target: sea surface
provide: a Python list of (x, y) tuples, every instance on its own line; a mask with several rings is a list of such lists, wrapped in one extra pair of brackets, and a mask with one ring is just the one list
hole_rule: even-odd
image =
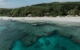
[[(60, 30), (61, 28), (62, 32), (66, 32), (65, 31), (67, 28), (70, 32), (70, 30), (75, 30), (70, 27), (62, 27), (61, 25), (61, 27), (58, 25), (46, 23), (36, 23), (36, 25), (34, 24), (29, 23), (25, 23), (13, 21), (9, 21), (5, 22), (5, 20), (3, 24), (2, 22), (4, 21), (0, 22), (0, 39), (6, 39), (7, 37), (7, 40), (5, 41), (6, 40), (0, 40), (0, 45), (0, 50), (80, 50), (80, 44), (76, 43), (72, 41), (71, 40), (70, 38), (72, 37), (68, 37), (59, 35), (59, 33), (62, 33), (60, 32), (53, 32), (53, 30)], [(32, 45), (26, 46), (23, 44), (28, 43), (28, 40), (27, 39), (33, 40), (34, 39), (32, 38), (37, 39), (33, 37), (36, 37), (39, 36), (41, 37), (36, 40), (35, 41)], [(22, 43), (22, 39), (25, 37), (28, 37), (24, 40), (25, 42), (26, 43)], [(7, 49), (7, 45), (8, 46), (7, 44), (9, 44), (10, 42), (11, 44), (10, 45)], [(51, 33), (49, 36), (45, 36), (50, 33)], [(4, 43), (2, 44), (1, 44), (3, 41)], [(6, 45), (2, 45), (4, 44), (5, 43), (5, 44)], [(5, 49), (2, 49), (4, 48), (5, 46)], [(76, 26), (75, 28), (77, 28)], [(6, 34), (5, 32), (6, 30)], [(6, 43), (6, 41), (8, 42)], [(13, 42), (12, 44), (11, 42)], [(3, 48), (1, 48), (2, 46)], [(27, 34), (29, 35), (26, 35)]]
[[(67, 38), (56, 35), (50, 37), (44, 37), (40, 38), (37, 42), (32, 45), (33, 46), (27, 47), (23, 46), (19, 40), (14, 43), (13, 48), (12, 50), (80, 50), (80, 45), (76, 44), (72, 42)], [(51, 43), (49, 45), (45, 45), (46, 41), (45, 43), (44, 38), (46, 38), (46, 40), (47, 40)], [(35, 47), (37, 44), (38, 46), (38, 42), (40, 46), (40, 43), (43, 44), (43, 45), (39, 47)]]

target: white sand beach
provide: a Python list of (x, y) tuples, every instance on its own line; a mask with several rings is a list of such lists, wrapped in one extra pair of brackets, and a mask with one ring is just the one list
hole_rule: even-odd
[(58, 21), (71, 22), (80, 22), (80, 17), (0, 17), (0, 19), (5, 20), (14, 20), (23, 21), (30, 20), (34, 20), (34, 21), (38, 20), (51, 21)]
[(76, 25), (80, 26), (80, 17), (0, 17), (1, 20), (12, 20), (21, 22), (30, 23), (39, 22), (43, 22), (54, 23), (62, 25), (64, 24), (65, 25), (74, 25), (78, 26)]

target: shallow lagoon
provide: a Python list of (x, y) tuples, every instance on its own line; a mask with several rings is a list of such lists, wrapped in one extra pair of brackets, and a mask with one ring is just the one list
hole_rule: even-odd
[[(12, 50), (80, 50), (80, 45), (74, 43), (69, 40), (68, 38), (59, 36), (57, 35), (53, 35), (55, 36), (48, 37), (43, 37), (41, 38), (34, 44), (32, 46), (28, 47), (23, 46), (20, 41), (16, 41), (14, 45)], [(45, 43), (44, 38), (46, 38), (46, 40), (49, 40), (50, 44), (49, 45), (45, 45), (46, 41)], [(39, 43), (39, 42), (43, 44), (43, 45), (39, 47), (34, 47), (39, 44), (36, 43)]]
[[(80, 45), (73, 42), (68, 37), (60, 36), (60, 35), (58, 35), (58, 33), (55, 32), (55, 34), (52, 34), (51, 36), (43, 36), (37, 40), (34, 44), (28, 47), (26, 47), (22, 44), (21, 41), (19, 40), (14, 43), (13, 48), (12, 50), (80, 50)], [(38, 25), (38, 26), (33, 26), (32, 24), (31, 26), (30, 25), (28, 26), (30, 29), (28, 30), (27, 33), (33, 33), (34, 34), (35, 33), (36, 34), (36, 33), (39, 33), (39, 34), (44, 34), (45, 31), (46, 33), (52, 31), (53, 30), (59, 29), (57, 27), (54, 26), (53, 28), (53, 25), (47, 24), (46, 25)], [(30, 32), (29, 31), (30, 30)], [(30, 26), (30, 27), (29, 26)], [(48, 41), (48, 42), (47, 42)]]
[[(80, 45), (71, 41), (69, 37), (61, 36), (58, 34), (60, 32), (56, 33), (56, 31), (54, 34), (53, 30), (64, 30), (61, 32), (66, 32), (65, 30), (67, 29), (68, 31), (67, 32), (70, 32), (72, 29), (74, 32), (74, 29), (69, 27), (70, 28), (64, 27), (60, 27), (59, 25), (57, 26), (58, 25), (48, 24), (49, 23), (45, 24), (41, 23), (42, 24), (35, 25), (27, 23), (24, 23), (12, 21), (12, 22), (7, 24), (6, 26), (8, 26), (6, 27), (10, 29), (5, 31), (7, 31), (6, 34), (6, 36), (4, 32), (5, 38), (4, 37), (3, 36), (3, 33), (2, 35), (1, 33), (2, 36), (1, 36), (0, 37), (2, 37), (4, 38), (5, 39), (7, 36), (8, 38), (6, 41), (4, 40), (3, 41), (5, 41), (5, 42), (4, 43), (7, 41), (9, 41), (7, 43), (5, 46), (5, 49), (7, 47), (6, 46), (9, 46), (7, 44), (8, 44), (10, 44), (8, 43), (13, 41), (15, 42), (11, 44), (11, 49), (9, 50), (76, 50), (80, 50)], [(33, 35), (38, 36), (40, 35), (41, 37), (37, 39), (39, 40), (37, 40), (31, 45), (27, 47), (24, 45), (23, 46), (21, 39), (22, 41), (22, 37), (23, 39), (26, 35), (27, 39), (31, 38), (31, 39), (35, 36)], [(49, 35), (51, 36), (46, 36), (49, 34), (47, 33), (53, 33), (51, 34)], [(2, 31), (4, 28), (5, 27), (1, 27)], [(25, 34), (29, 34), (29, 36), (32, 35), (30, 36), (32, 37), (28, 37), (28, 35)], [(1, 48), (0, 48), (2, 50), (6, 50)], [(7, 50), (8, 50), (10, 49), (6, 49)], [(76, 26), (75, 28), (77, 28)], [(1, 43), (1, 39), (0, 41)], [(27, 44), (27, 41), (26, 42)]]

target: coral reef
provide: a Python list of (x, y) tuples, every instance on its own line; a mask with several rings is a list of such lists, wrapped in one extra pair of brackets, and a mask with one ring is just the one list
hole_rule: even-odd
[(62, 46), (61, 49), (63, 50), (67, 50), (65, 46)]
[(45, 40), (45, 44), (46, 46), (50, 45), (50, 44), (49, 40)]
[(34, 47), (35, 48), (39, 48), (43, 46), (44, 44), (38, 41)]
[(56, 43), (54, 47), (55, 50), (61, 50), (61, 47), (59, 43)]
[(21, 42), (24, 46), (28, 47), (34, 44), (40, 37), (38, 36), (33, 36), (29, 35), (27, 36), (26, 36), (22, 38), (21, 37)]
[[(5, 21), (7, 22), (3, 21), (4, 22), (0, 21), (0, 23), (3, 23), (1, 24), (0, 25), (1, 26), (6, 26), (6, 29), (5, 29), (1, 31), (0, 32), (1, 32), (0, 35), (0, 49), (3, 50), (10, 50), (12, 47), (13, 43), (20, 39), (21, 43), (25, 46), (28, 47), (32, 45), (38, 41), (39, 38), (43, 37), (47, 36), (45, 37), (51, 36), (55, 34), (57, 34), (61, 36), (67, 37), (73, 41), (74, 42), (80, 44), (80, 31), (79, 33), (80, 29), (78, 26), (78, 28), (69, 26), (70, 27), (66, 26), (68, 27), (64, 26), (66, 27), (59, 27), (59, 24), (58, 26), (54, 25), (52, 25), (41, 23), (39, 24), (38, 22), (37, 25), (34, 26), (34, 25), (23, 23), (19, 22), (21, 23), (13, 21)], [(48, 46), (51, 44), (49, 40), (45, 39), (42, 40), (46, 43), (37, 42), (39, 43), (40, 44), (36, 44), (35, 47), (35, 48), (39, 48), (43, 46), (43, 45)], [(61, 47), (60, 44), (56, 44), (54, 48), (60, 48), (61, 49), (62, 48), (62, 50), (67, 50), (65, 47)]]
[(74, 37), (70, 39), (72, 40), (72, 41), (78, 44), (80, 44), (80, 39), (76, 37)]

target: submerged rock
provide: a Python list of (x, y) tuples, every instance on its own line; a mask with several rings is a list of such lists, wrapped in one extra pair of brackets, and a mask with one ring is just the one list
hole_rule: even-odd
[(67, 38), (72, 38), (73, 36), (67, 33), (60, 33), (62, 32), (58, 33), (60, 36), (69, 37)]
[(56, 43), (54, 47), (55, 48), (60, 48), (61, 47), (59, 43)]
[(59, 43), (56, 43), (54, 47), (52, 47), (56, 50), (61, 50), (61, 47)]
[(38, 41), (35, 45), (34, 48), (39, 48), (43, 46), (44, 44)]
[(63, 50), (67, 50), (65, 46), (62, 46), (61, 49)]
[(72, 40), (72, 41), (78, 44), (80, 44), (80, 39), (76, 37), (74, 37), (70, 39)]
[(80, 44), (80, 38), (79, 38), (76, 36), (68, 33), (62, 32), (64, 33), (59, 32), (61, 33), (57, 33), (61, 36), (68, 37), (71, 41), (75, 43)]
[(39, 38), (41, 37), (37, 36), (32, 36), (28, 35), (30, 36), (26, 36), (22, 38), (21, 37), (21, 42), (24, 46), (28, 47), (34, 44), (38, 39)]
[(50, 45), (50, 41), (48, 40), (46, 40), (45, 43), (46, 46)]
[(50, 45), (50, 41), (45, 38), (47, 37), (42, 37), (43, 42), (45, 46), (49, 46)]

